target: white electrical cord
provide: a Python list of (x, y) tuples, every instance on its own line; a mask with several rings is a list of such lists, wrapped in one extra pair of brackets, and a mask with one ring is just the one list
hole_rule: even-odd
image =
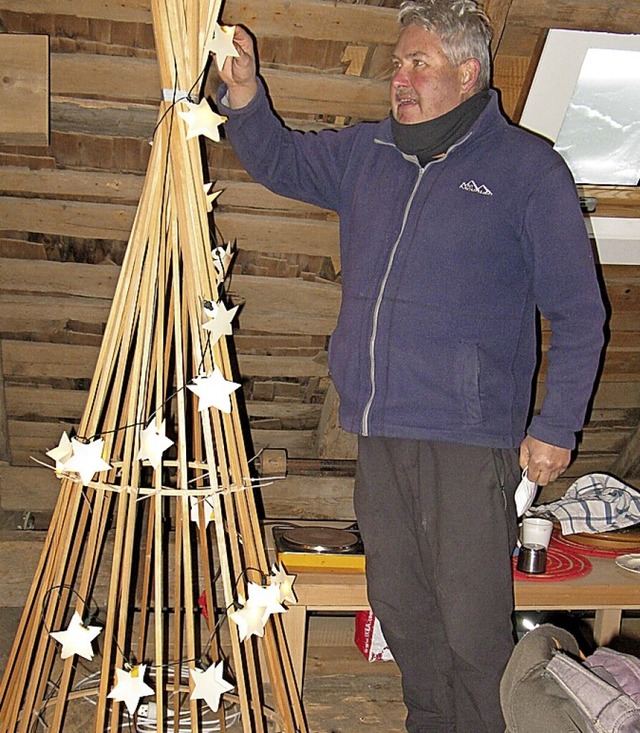
[[(139, 707), (137, 718), (137, 732), (142, 733), (154, 733), (157, 729), (155, 703), (147, 703), (148, 717), (144, 718)], [(200, 723), (202, 733), (213, 733), (221, 730), (221, 724), (217, 717), (213, 720), (207, 719), (216, 714), (207, 707)], [(224, 716), (226, 728), (232, 727), (241, 717), (241, 710), (233, 703), (224, 709)], [(177, 733), (191, 733), (192, 729), (190, 712), (182, 709), (179, 713)], [(167, 723), (171, 728), (172, 732), (176, 730), (172, 711), (169, 707), (167, 711)]]

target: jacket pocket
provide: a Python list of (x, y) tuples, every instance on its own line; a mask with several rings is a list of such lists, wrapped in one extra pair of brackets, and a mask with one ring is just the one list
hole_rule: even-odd
[(418, 426), (442, 429), (456, 429), (481, 423), (483, 419), (481, 396), (481, 363), (477, 345), (470, 342), (450, 342), (444, 339), (426, 339), (418, 345), (410, 341), (400, 348), (391, 348), (389, 356), (389, 372), (387, 386), (387, 406), (406, 410), (409, 415), (414, 414)]

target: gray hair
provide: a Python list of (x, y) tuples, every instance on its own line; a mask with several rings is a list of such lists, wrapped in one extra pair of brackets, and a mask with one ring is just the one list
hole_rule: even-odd
[(435, 34), (440, 38), (445, 55), (451, 64), (458, 65), (470, 58), (476, 58), (481, 66), (476, 89), (480, 91), (488, 88), (490, 84), (491, 68), (490, 46), (492, 37), (490, 22), (481, 5), (475, 0), (406, 0), (399, 5), (398, 20), (403, 27), (416, 24)]

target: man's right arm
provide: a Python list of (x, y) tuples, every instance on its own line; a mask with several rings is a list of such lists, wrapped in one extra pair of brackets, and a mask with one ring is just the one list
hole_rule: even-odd
[(216, 91), (216, 102), (219, 113), (226, 116), (225, 133), (241, 163), (253, 179), (278, 194), (337, 211), (339, 206), (340, 184), (355, 134), (355, 126), (338, 132), (326, 130), (315, 133), (304, 133), (289, 129), (274, 112), (269, 102), (264, 84), (257, 76), (256, 51), (252, 37), (242, 28), (236, 27), (233, 41), (238, 52), (238, 57), (227, 57), (218, 75), (221, 82)]

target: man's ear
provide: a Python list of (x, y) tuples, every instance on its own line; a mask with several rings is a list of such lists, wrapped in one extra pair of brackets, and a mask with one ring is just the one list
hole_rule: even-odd
[(473, 90), (477, 83), (480, 72), (480, 63), (476, 58), (471, 58), (464, 61), (460, 66), (462, 90), (465, 93)]

